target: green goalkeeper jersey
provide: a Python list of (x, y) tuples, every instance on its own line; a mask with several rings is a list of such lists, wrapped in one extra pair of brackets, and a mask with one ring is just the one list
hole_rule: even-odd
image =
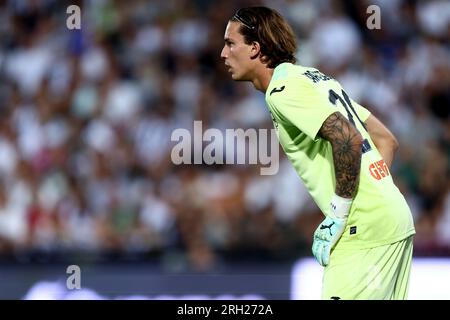
[(364, 140), (362, 154), (359, 185), (350, 212), (345, 231), (335, 248), (370, 248), (399, 241), (415, 233), (414, 225), (410, 209), (401, 193), (394, 183), (388, 168), (366, 129), (364, 123), (370, 115), (369, 111), (351, 99), (337, 81), (315, 69), (287, 63), (282, 63), (274, 69), (273, 75), (265, 96), (281, 146), (318, 206), (325, 215), (329, 214), (330, 201), (336, 186), (331, 143), (319, 137), (318, 133), (324, 121), (333, 113), (337, 111), (344, 115), (360, 132)]

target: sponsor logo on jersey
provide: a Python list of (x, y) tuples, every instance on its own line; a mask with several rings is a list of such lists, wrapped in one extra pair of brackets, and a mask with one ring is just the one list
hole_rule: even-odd
[(369, 169), (370, 174), (377, 180), (380, 180), (390, 175), (389, 169), (384, 160), (381, 160), (370, 164)]
[(270, 93), (271, 96), (274, 92), (275, 93), (282, 92), (285, 88), (284, 84), (282, 87), (278, 88), (273, 88)]

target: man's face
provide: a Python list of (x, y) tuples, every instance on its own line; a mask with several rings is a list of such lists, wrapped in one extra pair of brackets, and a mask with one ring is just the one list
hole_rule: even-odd
[(221, 58), (223, 58), (227, 67), (232, 75), (232, 80), (244, 81), (251, 80), (249, 72), (250, 73), (254, 60), (251, 59), (253, 52), (252, 50), (253, 46), (245, 43), (243, 35), (239, 33), (240, 23), (230, 21), (226, 28), (224, 37), (225, 43), (221, 53)]

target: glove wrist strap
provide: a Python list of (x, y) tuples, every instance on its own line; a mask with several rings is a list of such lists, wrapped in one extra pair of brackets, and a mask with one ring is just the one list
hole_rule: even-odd
[(344, 198), (335, 194), (332, 196), (331, 203), (331, 213), (336, 217), (341, 219), (345, 219), (348, 217), (353, 200), (354, 199)]

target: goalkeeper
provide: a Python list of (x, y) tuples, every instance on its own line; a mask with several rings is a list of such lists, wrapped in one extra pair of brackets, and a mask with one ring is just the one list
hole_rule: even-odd
[(296, 40), (292, 30), (285, 20), (274, 10), (264, 7), (251, 7), (238, 10), (228, 23), (225, 32), (225, 43), (221, 55), (234, 81), (251, 81), (256, 89), (265, 93), (266, 100), (281, 146), (325, 217), (314, 233), (312, 251), (318, 262), (324, 267), (322, 299), (406, 299), (407, 295), (415, 229), (410, 210), (403, 196), (394, 183), (389, 170), (397, 145), (395, 137), (381, 122), (366, 109), (351, 99), (337, 81), (316, 69), (295, 65)]

